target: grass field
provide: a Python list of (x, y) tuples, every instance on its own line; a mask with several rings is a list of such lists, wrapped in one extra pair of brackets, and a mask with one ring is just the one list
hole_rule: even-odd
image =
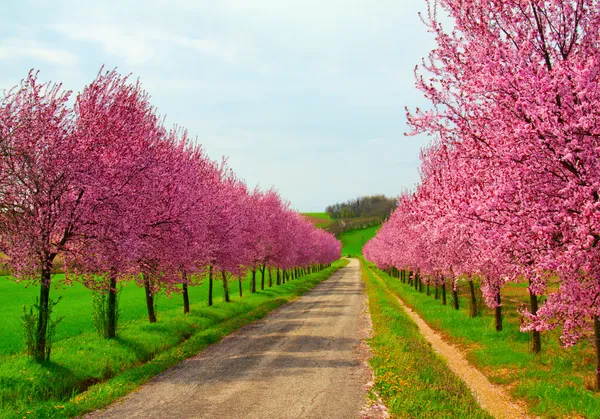
[[(89, 289), (78, 283), (71, 285), (60, 285), (65, 275), (59, 274), (54, 276), (53, 281), (58, 286), (52, 288), (50, 295), (54, 300), (62, 296), (62, 301), (56, 306), (55, 311), (56, 316), (64, 318), (57, 328), (56, 340), (59, 341), (75, 335), (93, 332), (92, 317), (92, 295)], [(23, 305), (32, 305), (39, 293), (39, 287), (33, 286), (26, 288), (23, 283), (16, 283), (5, 277), (0, 277), (0, 307), (2, 307), (3, 320), (0, 324), (0, 356), (24, 351), (20, 320), (23, 313)], [(121, 317), (124, 322), (143, 318), (147, 315), (144, 290), (132, 282), (124, 283), (119, 297), (122, 306)], [(161, 312), (183, 309), (182, 295), (174, 293), (169, 297), (159, 294), (156, 299), (157, 305), (157, 315), (160, 322)], [(198, 286), (189, 287), (190, 303), (206, 304), (208, 297), (208, 288), (206, 282)], [(221, 280), (215, 280), (213, 294), (215, 301), (221, 301), (223, 293), (223, 289)], [(229, 281), (230, 296), (235, 299), (238, 294), (238, 283)], [(250, 293), (250, 281), (247, 277), (243, 284), (243, 294)], [(257, 272), (257, 279), (261, 274)]]
[(381, 396), (392, 417), (407, 418), (492, 418), (482, 410), (466, 386), (447, 367), (444, 361), (439, 358), (421, 335), (417, 327), (399, 306), (397, 301), (389, 291), (386, 284), (361, 263), (363, 280), (366, 285), (369, 298), (369, 306), (375, 335), (369, 341), (373, 356), (370, 361), (375, 377), (374, 391)]
[(321, 282), (348, 262), (339, 260), (331, 268), (251, 295), (246, 286), (244, 298), (238, 298), (236, 282), (231, 284), (232, 303), (222, 303), (220, 280), (215, 283), (216, 305), (208, 307), (206, 301), (207, 285), (203, 284), (190, 290), (191, 313), (184, 316), (180, 295), (158, 298), (158, 323), (152, 324), (147, 322), (143, 290), (132, 284), (127, 285), (121, 295), (122, 329), (117, 339), (106, 340), (96, 337), (91, 322), (91, 296), (89, 291), (78, 285), (52, 291), (55, 299), (60, 294), (63, 298), (56, 310), (57, 315), (64, 315), (65, 319), (58, 327), (58, 339), (54, 345), (50, 363), (36, 364), (20, 353), (22, 348), (18, 319), (21, 305), (30, 303), (37, 293), (33, 288), (24, 290), (22, 284), (14, 284), (3, 278), (1, 293), (2, 302), (10, 306), (10, 311), (2, 311), (5, 316), (0, 330), (2, 339), (11, 342), (4, 345), (0, 361), (0, 418), (21, 418), (70, 417), (101, 407), (132, 390), (163, 370), (196, 353), (206, 346), (247, 323), (262, 317), (269, 311), (287, 302)]
[(315, 227), (323, 229), (327, 229), (333, 222), (327, 213), (321, 212), (311, 212), (307, 213), (301, 213), (308, 221), (312, 223)]
[(328, 213), (324, 212), (306, 212), (308, 213), (303, 213), (301, 214), (309, 217), (318, 218), (324, 220), (329, 220), (331, 219)]
[(374, 226), (364, 229), (354, 230), (345, 232), (340, 234), (339, 239), (342, 243), (342, 255), (361, 255), (363, 246), (365, 245), (367, 241), (374, 237), (380, 226)]
[(451, 307), (451, 293), (446, 306), (442, 306), (440, 301), (418, 291), (381, 271), (376, 270), (391, 291), (413, 308), (432, 327), (440, 332), (450, 341), (458, 345), (466, 354), (468, 360), (482, 371), (492, 382), (504, 385), (514, 398), (523, 400), (533, 414), (546, 418), (562, 417), (575, 418), (579, 417), (600, 418), (600, 395), (590, 390), (593, 385), (595, 354), (593, 345), (589, 342), (583, 342), (570, 349), (561, 348), (558, 339), (558, 331), (542, 333), (542, 354), (534, 355), (529, 352), (530, 335), (519, 331), (520, 316), (516, 309), (528, 301), (525, 284), (507, 287), (503, 292), (504, 316), (503, 332), (495, 332), (493, 313), (487, 309), (479, 317), (469, 318), (467, 304), (467, 284), (459, 285), (461, 291), (459, 299), (461, 309), (457, 311)]

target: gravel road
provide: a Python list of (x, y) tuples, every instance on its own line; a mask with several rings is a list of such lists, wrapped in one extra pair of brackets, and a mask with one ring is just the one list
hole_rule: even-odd
[(90, 414), (89, 418), (358, 418), (366, 396), (365, 386), (371, 375), (364, 365), (364, 355), (360, 351), (361, 332), (366, 321), (363, 306), (365, 297), (358, 260), (354, 260), (327, 280), (295, 301), (271, 313), (261, 321), (252, 323), (193, 357), (160, 375), (133, 393), (104, 410)]

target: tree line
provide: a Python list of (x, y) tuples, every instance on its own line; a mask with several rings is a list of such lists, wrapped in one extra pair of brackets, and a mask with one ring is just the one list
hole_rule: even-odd
[(265, 271), (274, 275), (278, 284), (322, 268), (339, 258), (341, 245), (331, 234), (314, 228), (272, 190), (249, 189), (223, 161), (217, 162), (210, 160), (199, 143), (179, 127), (167, 129), (140, 82), (102, 68), (96, 78), (73, 97), (59, 84), (39, 81), (38, 74), (32, 71), (19, 85), (4, 93), (0, 105), (0, 250), (14, 280), (39, 286), (39, 296), (35, 305), (24, 314), (28, 352), (38, 361), (49, 360), (52, 336), (56, 323), (51, 314), (56, 301), (50, 298), (51, 286), (57, 281), (52, 272), (58, 257), (64, 262), (65, 282), (79, 281), (102, 297), (102, 322), (107, 339), (115, 337), (117, 332), (118, 284), (131, 280), (143, 288), (149, 322), (157, 322), (153, 299), (158, 292), (177, 292), (182, 294), (184, 311), (189, 312), (188, 288), (205, 280), (209, 282), (208, 304), (213, 305), (213, 281), (219, 278), (224, 288), (225, 300), (229, 301), (227, 282), (237, 278), (240, 282), (252, 270), (252, 292), (256, 292), (256, 272), (262, 273), (261, 288), (265, 288)]
[(351, 199), (343, 203), (337, 203), (326, 207), (326, 211), (330, 218), (335, 220), (364, 217), (376, 217), (382, 220), (387, 219), (392, 211), (396, 208), (396, 198), (389, 198), (384, 195), (373, 195)]
[[(496, 330), (502, 329), (502, 289), (510, 283), (526, 283), (530, 304), (522, 309), (521, 330), (532, 332), (532, 352), (542, 351), (541, 332), (558, 328), (566, 348), (590, 337), (597, 349), (596, 388), (600, 389), (600, 166), (600, 56), (598, 52), (600, 2), (594, 0), (505, 2), (443, 0), (431, 5), (425, 21), (436, 37), (437, 47), (417, 73), (417, 86), (432, 105), (431, 109), (407, 112), (413, 134), (424, 133), (436, 138), (421, 155), (421, 181), (414, 192), (404, 194), (390, 219), (365, 249), (365, 255), (380, 267), (397, 272), (412, 272), (416, 281), (455, 291), (459, 282), (466, 281), (472, 290), (474, 277), (479, 277), (486, 303), (496, 311)], [(454, 32), (446, 32), (435, 8), (442, 7), (457, 23)]]

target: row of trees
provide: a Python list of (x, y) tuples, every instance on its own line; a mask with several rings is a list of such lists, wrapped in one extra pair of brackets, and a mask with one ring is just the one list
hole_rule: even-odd
[[(526, 282), (531, 302), (523, 314), (522, 330), (533, 332), (533, 352), (541, 351), (540, 332), (559, 327), (563, 344), (569, 347), (588, 335), (596, 341), (598, 360), (596, 380), (600, 389), (600, 88), (600, 56), (597, 52), (600, 35), (600, 3), (596, 0), (544, 0), (491, 2), (478, 0), (442, 0), (429, 3), (429, 13), (424, 19), (437, 41), (437, 47), (417, 72), (417, 85), (433, 106), (430, 110), (407, 112), (414, 134), (425, 133), (436, 137), (434, 143), (422, 151), (421, 182), (414, 193), (406, 193), (400, 198), (398, 209), (364, 250), (367, 257), (381, 266), (413, 270), (425, 280), (445, 284), (448, 277), (455, 285), (457, 279), (479, 276), (486, 303), (497, 311), (497, 328), (501, 328), (501, 290), (508, 282)], [(453, 32), (446, 32), (437, 15), (440, 8), (455, 20)]]
[(54, 328), (50, 318), (53, 302), (50, 297), (53, 267), (58, 256), (63, 260), (67, 281), (78, 280), (93, 290), (100, 290), (108, 295), (107, 338), (116, 335), (117, 284), (132, 279), (144, 288), (150, 322), (156, 322), (153, 297), (161, 290), (183, 292), (185, 311), (189, 311), (188, 287), (207, 276), (209, 283), (209, 306), (212, 302), (212, 277), (219, 273), (226, 291), (228, 276), (244, 276), (248, 269), (252, 269), (252, 291), (256, 290), (256, 269), (265, 272), (266, 267), (277, 269), (278, 282), (281, 271), (284, 278), (323, 266), (339, 258), (341, 245), (331, 234), (318, 230), (296, 213), (273, 191), (250, 190), (224, 163), (210, 160), (196, 141), (191, 141), (183, 128), (166, 129), (142, 86), (115, 72), (103, 70), (74, 98), (58, 84), (41, 83), (33, 71), (20, 85), (5, 93), (0, 104), (0, 247), (15, 278), (39, 286), (38, 314), (33, 339), (32, 355), (38, 360), (49, 359), (49, 331)]

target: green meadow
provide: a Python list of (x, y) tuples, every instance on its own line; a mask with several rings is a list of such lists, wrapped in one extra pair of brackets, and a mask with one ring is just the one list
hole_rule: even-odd
[(184, 315), (181, 295), (160, 296), (157, 305), (158, 323), (150, 324), (147, 319), (143, 289), (132, 283), (123, 286), (120, 296), (120, 331), (116, 339), (106, 340), (98, 337), (92, 325), (92, 296), (90, 291), (78, 284), (59, 286), (52, 289), (52, 298), (63, 297), (54, 314), (65, 317), (58, 326), (50, 362), (40, 364), (31, 360), (23, 353), (22, 332), (19, 321), (24, 305), (30, 305), (34, 300), (38, 290), (34, 287), (26, 288), (5, 278), (0, 279), (0, 302), (3, 308), (3, 321), (0, 329), (0, 418), (51, 418), (72, 417), (103, 406), (128, 393), (160, 372), (197, 353), (205, 347), (249, 322), (259, 319), (275, 308), (290, 301), (318, 284), (348, 262), (340, 259), (327, 269), (290, 281), (283, 285), (268, 287), (268, 274), (265, 288), (253, 294), (249, 290), (249, 280), (243, 281), (244, 295), (240, 299), (237, 282), (230, 282), (231, 303), (222, 302), (222, 281), (215, 281), (215, 305), (209, 308), (207, 304), (207, 283), (190, 288), (191, 314)]
[(344, 232), (340, 234), (339, 239), (342, 243), (342, 255), (350, 255), (357, 256), (362, 254), (362, 249), (366, 242), (373, 238), (381, 226), (373, 226), (363, 229), (353, 230)]

